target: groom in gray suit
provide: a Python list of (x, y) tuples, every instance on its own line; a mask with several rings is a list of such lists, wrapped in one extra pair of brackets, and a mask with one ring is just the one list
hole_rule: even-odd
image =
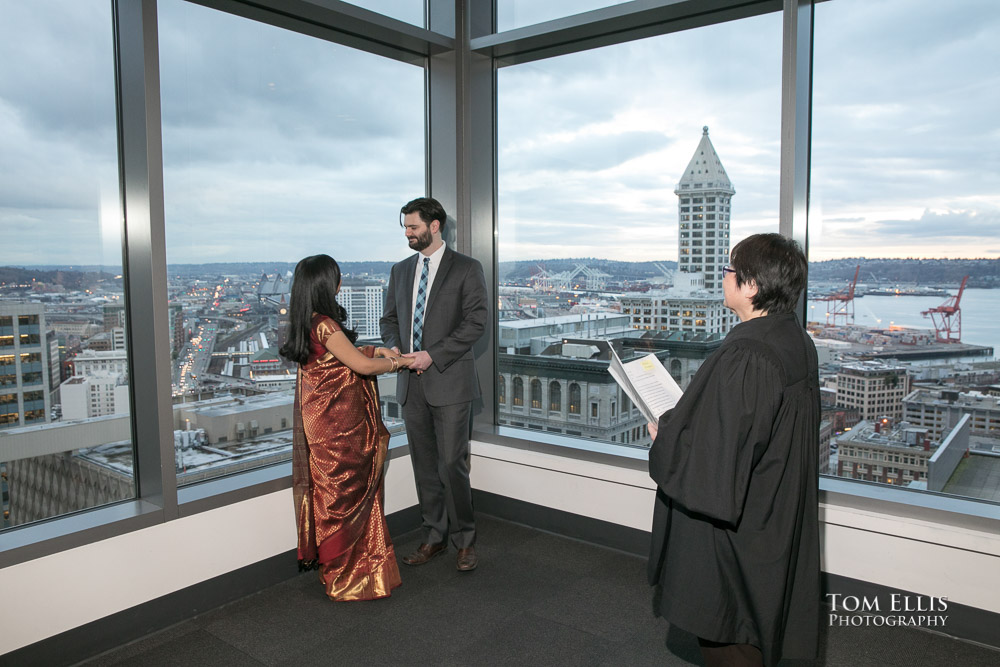
[(401, 208), (401, 221), (409, 246), (418, 253), (392, 266), (380, 329), (383, 342), (417, 361), (398, 377), (397, 400), (402, 406), (422, 517), (423, 539), (417, 550), (401, 559), (408, 565), (421, 565), (447, 550), (449, 535), (458, 550), (457, 569), (468, 572), (478, 566), (474, 545), (476, 536), (469, 473), (471, 402), (480, 395), (472, 348), (484, 332), (488, 318), (486, 282), (480, 262), (448, 248), (441, 237), (448, 219), (442, 205), (433, 198), (417, 198)]

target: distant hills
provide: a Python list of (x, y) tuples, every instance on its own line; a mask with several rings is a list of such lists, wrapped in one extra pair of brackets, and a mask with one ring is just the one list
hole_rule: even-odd
[(663, 274), (658, 265), (670, 271), (677, 269), (677, 262), (666, 260), (661, 261), (631, 262), (592, 258), (572, 258), (570, 259), (552, 259), (500, 262), (499, 267), (499, 282), (508, 282), (523, 283), (532, 276), (544, 270), (550, 273), (556, 273), (572, 270), (581, 265), (606, 273), (616, 281), (639, 281), (659, 276)]
[(969, 276), (967, 287), (1000, 288), (1000, 259), (902, 259), (847, 258), (810, 263), (810, 282), (848, 282), (853, 278), (856, 268), (860, 265), (858, 282), (864, 284), (889, 283), (909, 283), (926, 286), (957, 287), (965, 275)]
[[(1000, 259), (916, 259), (847, 258), (810, 263), (810, 282), (846, 283), (853, 278), (856, 266), (860, 265), (859, 283), (872, 284), (910, 283), (925, 286), (956, 287), (965, 275), (970, 275), (968, 287), (1000, 287)], [(526, 260), (501, 262), (499, 266), (499, 282), (522, 283), (542, 270), (554, 273), (572, 270), (581, 265), (609, 274), (612, 281), (638, 281), (662, 275), (662, 269), (675, 270), (678, 264), (673, 260), (633, 262), (584, 257), (580, 258)], [(114, 281), (120, 284), (121, 267), (106, 266), (35, 265), (22, 267), (0, 266), (0, 290), (21, 289), (32, 282), (59, 285), (68, 290), (82, 289), (96, 284)], [(190, 278), (229, 275), (248, 276), (292, 272), (295, 262), (232, 262), (228, 263), (185, 264), (168, 264), (168, 274), (172, 277)], [(387, 276), (393, 263), (388, 261), (347, 261), (340, 264), (345, 275)]]
[(103, 267), (100, 271), (96, 266), (91, 270), (82, 271), (75, 268), (60, 267), (56, 268), (25, 268), (0, 266), (0, 289), (21, 289), (33, 283), (42, 283), (48, 285), (59, 285), (69, 291), (86, 289), (98, 283), (121, 286), (120, 266), (117, 271)]
[[(864, 284), (885, 284), (910, 283), (927, 286), (957, 287), (964, 276), (969, 275), (968, 287), (1000, 288), (1000, 259), (899, 259), (877, 258), (847, 258), (809, 263), (810, 281), (825, 282), (849, 282), (854, 276), (856, 268), (860, 265), (858, 282)], [(570, 270), (580, 264), (603, 271), (619, 281), (636, 281), (661, 275), (660, 266), (674, 271), (678, 262), (666, 260), (655, 262), (627, 262), (590, 258), (575, 258), (570, 259), (500, 262), (500, 282), (521, 282), (543, 269), (553, 273)]]

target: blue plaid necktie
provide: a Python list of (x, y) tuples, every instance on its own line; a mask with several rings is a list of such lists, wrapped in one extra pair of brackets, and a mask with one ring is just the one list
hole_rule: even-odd
[(412, 333), (412, 351), (419, 351), (421, 348), (423, 321), (428, 288), (429, 264), (429, 258), (424, 256), (422, 269), (419, 282), (414, 310), (413, 326)]

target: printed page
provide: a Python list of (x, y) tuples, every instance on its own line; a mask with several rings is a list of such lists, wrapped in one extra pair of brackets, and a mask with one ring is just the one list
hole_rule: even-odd
[(639, 359), (628, 362), (623, 366), (636, 392), (641, 398), (648, 411), (647, 417), (655, 424), (663, 413), (674, 407), (682, 395), (682, 391), (673, 378), (653, 353)]
[(623, 364), (612, 346), (612, 357), (609, 366), (609, 372), (630, 399), (641, 411), (647, 420), (655, 424), (660, 415), (673, 407), (682, 394), (681, 389), (662, 365), (655, 355), (651, 354), (636, 360)]

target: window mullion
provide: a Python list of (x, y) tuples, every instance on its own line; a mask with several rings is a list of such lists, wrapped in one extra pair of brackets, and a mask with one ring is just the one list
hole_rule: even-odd
[(134, 2), (114, 2), (114, 8), (120, 147), (120, 164), (125, 253), (125, 279), (128, 314), (128, 336), (130, 388), (132, 395), (132, 422), (137, 490), (141, 498), (162, 508), (167, 519), (177, 516), (177, 493), (172, 428), (169, 316), (167, 302), (159, 75), (156, 0), (141, 0)]

